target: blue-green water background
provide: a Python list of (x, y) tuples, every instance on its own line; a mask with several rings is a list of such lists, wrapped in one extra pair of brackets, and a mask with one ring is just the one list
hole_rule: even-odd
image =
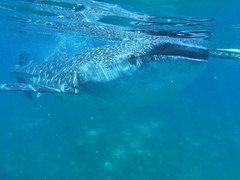
[[(8, 93), (0, 94), (0, 179), (26, 180), (35, 179), (73, 180), (77, 179), (88, 180), (96, 179), (103, 180), (213, 180), (240, 180), (240, 174), (240, 84), (240, 62), (210, 58), (206, 70), (189, 86), (174, 96), (156, 104), (129, 110), (88, 110), (67, 102), (57, 97), (42, 97), (30, 102), (22, 93)], [(170, 1), (144, 1), (136, 0), (128, 1), (120, 0), (115, 2), (128, 9), (146, 13), (174, 16), (210, 17), (215, 19), (212, 38), (210, 42), (211, 48), (240, 48), (240, 18), (239, 13), (240, 1), (209, 1), (205, 0), (201, 1), (174, 0)], [(55, 38), (49, 35), (25, 34), (18, 32), (16, 24), (0, 16), (0, 82), (15, 82), (15, 77), (8, 72), (15, 64), (20, 50), (24, 49), (37, 59), (43, 58), (50, 53), (56, 43)]]

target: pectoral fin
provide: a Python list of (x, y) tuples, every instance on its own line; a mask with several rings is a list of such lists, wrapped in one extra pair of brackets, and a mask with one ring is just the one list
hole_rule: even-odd
[(0, 84), (0, 92), (16, 91), (33, 92), (51, 93), (58, 93), (63, 92), (62, 90), (50, 87), (37, 85), (32, 84), (20, 83), (10, 83), (8, 84)]

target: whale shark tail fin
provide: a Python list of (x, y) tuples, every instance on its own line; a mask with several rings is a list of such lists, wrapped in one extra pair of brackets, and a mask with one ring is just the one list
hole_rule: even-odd
[(233, 60), (238, 61), (240, 62), (240, 49), (213, 49), (215, 50), (210, 50), (210, 54), (211, 56), (225, 59)]
[(20, 83), (11, 83), (7, 84), (0, 84), (0, 92), (18, 91), (28, 92), (32, 92), (47, 93), (57, 93), (64, 92), (59, 89), (49, 87), (45, 86), (36, 85), (32, 84)]

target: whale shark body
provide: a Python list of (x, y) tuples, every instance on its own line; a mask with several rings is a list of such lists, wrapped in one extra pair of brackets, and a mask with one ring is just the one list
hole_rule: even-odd
[(106, 102), (108, 98), (112, 103), (115, 98), (118, 104), (126, 100), (134, 102), (146, 101), (145, 97), (150, 95), (149, 100), (158, 100), (165, 96), (181, 89), (188, 84), (200, 73), (207, 63), (208, 55), (208, 49), (191, 44), (185, 43), (180, 39), (168, 38), (165, 38), (152, 41), (137, 41), (126, 43), (121, 43), (94, 48), (72, 56), (62, 59), (53, 59), (39, 63), (32, 62), (23, 66), (18, 66), (11, 72), (25, 80), (25, 83), (0, 84), (0, 91), (29, 91), (47, 93), (55, 92), (58, 93), (84, 94), (90, 97), (97, 97)]

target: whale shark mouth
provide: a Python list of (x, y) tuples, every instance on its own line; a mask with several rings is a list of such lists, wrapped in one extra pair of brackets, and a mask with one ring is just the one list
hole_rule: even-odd
[(165, 56), (174, 57), (184, 58), (189, 60), (204, 61), (208, 61), (209, 51), (207, 48), (199, 47), (191, 45), (181, 44), (177, 44), (166, 42), (168, 43), (161, 44), (154, 48), (149, 54), (154, 56), (159, 55)]

